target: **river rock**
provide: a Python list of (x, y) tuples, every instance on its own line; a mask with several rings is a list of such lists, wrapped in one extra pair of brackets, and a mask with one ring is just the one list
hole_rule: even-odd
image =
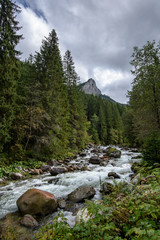
[(39, 224), (38, 223), (31, 215), (27, 214), (25, 215), (24, 215), (20, 222), (20, 224), (28, 228), (34, 228), (38, 227)]
[(52, 166), (57, 166), (58, 164), (58, 162), (54, 159), (50, 160), (47, 162), (47, 165)]
[(115, 158), (120, 158), (121, 156), (121, 151), (115, 148), (109, 147), (107, 149), (106, 148), (104, 152), (110, 157)]
[(79, 169), (82, 171), (91, 171), (91, 170), (88, 166), (84, 165), (86, 166), (83, 166)]
[(92, 148), (91, 153), (98, 153), (98, 149), (93, 149)]
[(104, 194), (108, 194), (112, 193), (114, 187), (113, 184), (106, 182), (104, 182), (101, 186), (101, 187), (100, 191)]
[(11, 173), (11, 177), (14, 181), (15, 180), (23, 179), (23, 177), (22, 173), (13, 173), (15, 172)]
[(88, 154), (86, 152), (82, 152), (78, 154), (82, 157), (84, 157)]
[(100, 164), (101, 161), (99, 157), (94, 156), (89, 159), (89, 163), (94, 164)]
[(66, 208), (66, 201), (63, 199), (58, 199), (57, 202), (58, 200), (58, 204), (59, 208), (64, 209)]
[(51, 166), (47, 165), (43, 165), (42, 164), (41, 169), (43, 172), (47, 172), (51, 170)]
[(17, 201), (17, 205), (19, 210), (22, 214), (23, 215), (27, 214), (36, 215), (42, 215), (44, 216), (57, 210), (57, 201), (54, 195), (50, 193), (37, 189), (30, 189), (24, 193)]
[(80, 186), (68, 195), (68, 200), (72, 202), (77, 202), (75, 203), (83, 201), (84, 199), (88, 199), (92, 198), (95, 194), (96, 193), (95, 189), (91, 186)]
[(116, 179), (120, 179), (120, 177), (117, 173), (113, 172), (109, 172), (108, 175), (108, 177), (112, 177)]
[(40, 175), (40, 169), (34, 169), (36, 168), (30, 170), (32, 171), (28, 172), (32, 175)]
[(50, 170), (50, 174), (53, 176), (57, 176), (55, 175), (61, 174), (67, 172), (67, 169), (64, 167), (54, 167)]

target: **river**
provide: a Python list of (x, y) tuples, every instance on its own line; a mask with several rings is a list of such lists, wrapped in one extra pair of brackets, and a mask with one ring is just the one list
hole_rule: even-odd
[[(88, 164), (88, 166), (92, 171), (80, 171), (70, 172), (58, 175), (54, 177), (49, 174), (51, 173), (44, 174), (31, 179), (24, 180), (18, 181), (14, 181), (5, 186), (0, 186), (0, 219), (4, 217), (7, 213), (17, 211), (16, 201), (24, 192), (31, 188), (37, 188), (41, 190), (47, 191), (53, 194), (58, 198), (61, 197), (65, 197), (71, 192), (81, 185), (90, 185), (94, 187), (96, 191), (96, 195), (94, 197), (95, 200), (101, 198), (100, 189), (100, 182), (108, 182), (113, 183), (113, 179), (108, 178), (108, 172), (116, 172), (121, 178), (115, 181), (120, 181), (124, 180), (128, 182), (130, 179), (129, 175), (132, 173), (131, 166), (132, 163), (141, 159), (132, 159), (140, 154), (131, 150), (125, 150), (117, 148), (121, 150), (121, 157), (117, 159), (110, 159), (107, 166), (102, 166), (98, 165)], [(85, 157), (81, 157), (78, 155), (76, 159), (71, 161), (70, 163), (78, 163), (83, 164), (87, 162), (90, 157), (96, 154), (91, 152), (92, 148), (91, 148), (86, 151), (87, 155)], [(64, 214), (68, 219), (70, 226), (75, 218), (71, 212), (64, 212)], [(47, 182), (52, 179), (56, 179), (51, 185)], [(101, 146), (100, 149), (102, 150), (107, 147)], [(100, 158), (104, 153), (99, 153)]]

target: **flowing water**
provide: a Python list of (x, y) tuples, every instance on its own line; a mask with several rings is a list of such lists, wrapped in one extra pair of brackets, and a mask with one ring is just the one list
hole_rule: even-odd
[[(136, 157), (139, 153), (132, 152), (132, 150), (121, 150), (122, 153), (120, 158), (116, 159), (111, 159), (105, 168), (104, 166), (89, 164), (88, 166), (92, 171), (80, 171), (70, 172), (58, 175), (54, 177), (50, 175), (50, 173), (45, 174), (37, 177), (33, 179), (29, 179), (25, 180), (11, 182), (11, 183), (5, 186), (0, 186), (0, 219), (10, 212), (13, 212), (17, 210), (16, 201), (24, 192), (31, 188), (37, 188), (41, 190), (47, 191), (54, 194), (57, 198), (61, 197), (65, 197), (74, 190), (78, 187), (82, 185), (90, 185), (94, 187), (96, 191), (96, 196), (95, 194), (94, 199), (101, 199), (100, 188), (100, 182), (108, 182), (113, 183), (113, 179), (108, 178), (108, 172), (115, 172), (122, 178), (115, 181), (120, 181), (124, 180), (128, 182), (130, 178), (128, 176), (132, 173), (131, 169), (131, 165), (134, 161), (138, 161), (141, 159), (132, 159), (132, 157)], [(86, 149), (87, 157), (81, 157), (79, 156), (74, 160), (69, 163), (79, 163), (82, 165), (87, 162), (90, 157), (96, 155), (93, 153), (91, 153), (92, 148), (87, 150)], [(73, 225), (74, 219), (71, 212), (64, 212), (64, 214), (68, 219), (70, 225)], [(54, 179), (53, 183), (49, 184), (48, 181)], [(99, 152), (99, 156), (103, 156), (103, 154)], [(107, 147), (100, 147), (102, 150)]]

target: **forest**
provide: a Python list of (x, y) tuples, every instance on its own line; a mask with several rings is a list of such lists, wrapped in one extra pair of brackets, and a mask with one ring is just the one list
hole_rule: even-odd
[[(10, 0), (0, 0), (0, 178), (14, 170), (16, 166), (34, 167), (53, 159), (64, 161), (68, 158), (75, 155), (86, 148), (88, 144), (103, 145), (114, 145), (137, 148), (142, 157), (142, 162), (137, 165), (133, 172), (140, 177), (134, 185), (126, 184), (126, 182), (115, 183), (111, 195), (106, 194), (99, 203), (86, 201), (90, 217), (89, 221), (80, 223), (71, 228), (64, 221), (60, 223), (57, 219), (53, 225), (45, 226), (35, 239), (113, 239), (117, 240), (124, 239), (160, 239), (160, 199), (159, 195), (160, 171), (160, 43), (148, 41), (143, 47), (134, 47), (130, 62), (133, 79), (131, 89), (128, 93), (128, 104), (122, 104), (108, 100), (99, 96), (85, 94), (80, 87), (80, 78), (75, 70), (75, 64), (70, 50), (66, 51), (62, 58), (60, 50), (57, 33), (54, 29), (43, 40), (39, 51), (23, 61), (21, 59), (21, 52), (17, 50), (18, 43), (23, 40), (23, 36), (18, 34), (21, 27), (15, 16), (22, 10)], [(13, 238), (6, 236), (5, 240), (16, 239), (12, 230)]]
[(75, 65), (70, 51), (68, 49), (62, 59), (58, 44), (58, 38), (54, 28), (49, 34), (49, 36), (44, 38), (39, 52), (36, 52), (34, 56), (30, 55), (24, 62), (20, 60), (21, 53), (16, 50), (16, 46), (23, 37), (17, 33), (20, 28), (15, 16), (20, 11), (19, 7), (9, 1), (5, 1), (2, 5), (1, 17), (0, 62), (1, 87), (0, 110), (1, 114), (0, 123), (0, 150), (1, 158), (6, 164), (30, 159), (47, 160), (51, 158), (64, 158), (78, 151), (86, 146), (90, 142), (98, 144), (121, 144), (125, 142), (124, 134), (123, 117), (126, 106), (103, 99), (100, 97), (86, 95), (81, 90), (80, 85), (80, 79), (75, 70)]

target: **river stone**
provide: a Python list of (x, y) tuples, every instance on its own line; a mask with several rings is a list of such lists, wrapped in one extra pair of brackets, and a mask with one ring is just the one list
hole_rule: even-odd
[(88, 199), (92, 198), (95, 194), (96, 193), (95, 189), (91, 186), (80, 186), (68, 195), (68, 200), (72, 202), (77, 202), (75, 203), (83, 201), (84, 199)]
[(47, 172), (51, 170), (51, 166), (47, 165), (43, 165), (42, 164), (41, 169), (43, 172)]
[(105, 153), (110, 157), (116, 158), (120, 158), (121, 156), (121, 151), (115, 148), (109, 147), (106, 149), (105, 148)]
[(37, 189), (30, 189), (24, 193), (17, 201), (17, 205), (19, 210), (22, 214), (23, 215), (27, 214), (36, 215), (40, 215), (44, 216), (57, 210), (57, 201), (54, 195), (50, 193)]
[(120, 177), (117, 173), (113, 172), (109, 172), (108, 175), (108, 177), (112, 177), (116, 179), (120, 179)]
[(20, 222), (20, 224), (28, 228), (34, 228), (38, 227), (39, 224), (38, 223), (31, 215), (27, 214), (25, 215), (24, 215)]
[(89, 159), (89, 163), (94, 164), (100, 164), (101, 161), (99, 157), (94, 156)]
[(23, 179), (23, 177), (22, 173), (11, 173), (11, 177), (14, 181), (15, 180)]
[(59, 208), (64, 209), (66, 208), (66, 201), (63, 199), (58, 199), (58, 204)]
[(82, 152), (79, 154), (81, 157), (84, 157), (88, 154), (86, 152)]
[(67, 172), (67, 169), (64, 167), (54, 167), (50, 170), (50, 174), (53, 176), (55, 176), (59, 174)]

